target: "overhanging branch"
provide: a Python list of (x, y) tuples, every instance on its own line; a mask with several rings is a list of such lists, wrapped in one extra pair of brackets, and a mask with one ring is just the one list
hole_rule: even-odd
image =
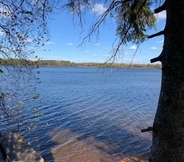
[(156, 13), (163, 12), (161, 11), (166, 10), (166, 2), (163, 2), (165, 3), (161, 6), (155, 9), (154, 12)]
[(165, 30), (161, 31), (152, 35), (148, 36), (148, 38), (152, 38), (157, 36), (164, 35), (164, 31)]

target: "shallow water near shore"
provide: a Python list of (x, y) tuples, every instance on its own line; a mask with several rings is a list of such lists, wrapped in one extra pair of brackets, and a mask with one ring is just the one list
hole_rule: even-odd
[(141, 133), (141, 129), (147, 128), (152, 125), (157, 105), (160, 90), (161, 70), (157, 69), (108, 69), (86, 68), (72, 68), (50, 67), (40, 67), (40, 77), (42, 83), (38, 85), (37, 90), (41, 96), (33, 104), (32, 100), (27, 99), (25, 103), (27, 111), (26, 115), (28, 121), (35, 119), (29, 115), (28, 109), (37, 105), (40, 114), (38, 123), (30, 133), (21, 128), (20, 131), (34, 149), (41, 153), (46, 162), (50, 162), (54, 161), (59, 162), (117, 162), (124, 157), (137, 154), (141, 154), (149, 152), (151, 143), (151, 135), (149, 132), (145, 133)]

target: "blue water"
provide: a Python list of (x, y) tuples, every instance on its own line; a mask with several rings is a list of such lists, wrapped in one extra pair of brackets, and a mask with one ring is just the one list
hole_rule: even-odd
[[(33, 121), (39, 120), (36, 125), (32, 124), (19, 128), (21, 132), (30, 143), (32, 147), (40, 153), (46, 161), (67, 162), (117, 162), (125, 156), (149, 152), (151, 143), (151, 133), (141, 133), (141, 129), (152, 126), (158, 100), (160, 88), (161, 73), (161, 69), (109, 69), (87, 68), (77, 68), (45, 67), (41, 67), (39, 78), (42, 83), (37, 85), (37, 91), (40, 95), (40, 98), (36, 100), (25, 100), (25, 111), (26, 123), (30, 123)], [(29, 112), (35, 107), (38, 107), (38, 110)], [(29, 126), (31, 131), (24, 131)], [(36, 117), (35, 114), (42, 114)]]

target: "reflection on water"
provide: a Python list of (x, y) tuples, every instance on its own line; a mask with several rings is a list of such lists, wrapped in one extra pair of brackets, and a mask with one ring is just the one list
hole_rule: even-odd
[[(140, 130), (152, 125), (159, 94), (160, 82), (160, 70), (156, 69), (115, 69), (112, 73), (109, 69), (81, 68), (52, 68), (46, 67), (40, 69), (41, 73), (40, 78), (43, 83), (37, 87), (41, 97), (34, 104), (38, 105), (40, 113), (45, 113), (39, 117), (40, 121), (33, 130), (31, 134), (21, 130), (24, 135), (34, 148), (42, 154), (46, 161), (67, 162), (117, 162), (123, 157), (135, 154), (141, 154), (149, 151), (151, 142), (151, 133), (141, 133)], [(27, 102), (27, 107), (33, 107), (33, 103)], [(29, 112), (26, 117), (30, 117)]]

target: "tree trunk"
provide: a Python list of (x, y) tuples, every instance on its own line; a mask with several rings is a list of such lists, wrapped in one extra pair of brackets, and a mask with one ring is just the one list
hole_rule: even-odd
[(167, 15), (166, 26), (164, 32), (164, 37), (165, 37), (162, 55), (162, 79), (160, 96), (157, 110), (153, 126), (153, 137), (151, 151), (150, 162), (184, 162), (184, 0), (166, 0), (166, 9)]

